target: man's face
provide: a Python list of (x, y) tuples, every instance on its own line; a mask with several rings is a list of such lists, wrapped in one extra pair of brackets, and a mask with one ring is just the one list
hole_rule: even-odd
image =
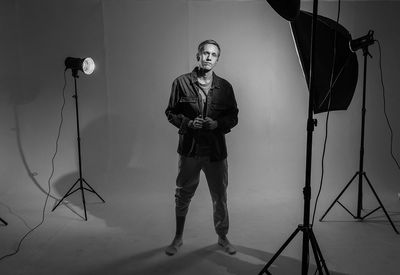
[(218, 47), (212, 44), (206, 44), (203, 49), (203, 50), (199, 55), (199, 67), (207, 71), (212, 71), (215, 66), (219, 58), (219, 52)]

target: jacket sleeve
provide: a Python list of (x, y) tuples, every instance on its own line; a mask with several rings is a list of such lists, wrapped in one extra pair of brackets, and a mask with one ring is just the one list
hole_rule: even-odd
[(181, 104), (179, 103), (183, 92), (178, 79), (175, 79), (172, 85), (170, 97), (168, 105), (165, 111), (168, 121), (179, 129), (179, 134), (183, 134), (187, 132), (189, 128), (188, 127), (188, 126), (190, 119), (183, 114)]
[(217, 129), (226, 134), (230, 132), (232, 128), (236, 126), (238, 122), (238, 112), (239, 112), (233, 89), (231, 85), (229, 85), (228, 88), (227, 98), (227, 102), (226, 103), (228, 107), (225, 113), (222, 117), (218, 118), (217, 117), (218, 127)]

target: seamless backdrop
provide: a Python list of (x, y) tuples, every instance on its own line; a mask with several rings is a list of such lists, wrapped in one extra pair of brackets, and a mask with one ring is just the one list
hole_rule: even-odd
[[(173, 78), (194, 69), (197, 44), (206, 39), (216, 39), (223, 51), (215, 72), (230, 81), (234, 88), (239, 108), (239, 125), (227, 136), (230, 174), (229, 189), (233, 214), (244, 218), (231, 221), (236, 225), (250, 217), (267, 220), (258, 210), (274, 205), (282, 215), (286, 228), (292, 228), (301, 220), (303, 200), (302, 193), (304, 182), (308, 93), (288, 23), (271, 9), (266, 1), (114, 0), (1, 0), (0, 9), (0, 141), (0, 217), (6, 218), (6, 208), (22, 212), (25, 222), (33, 223), (39, 219), (52, 170), (51, 159), (56, 147), (57, 130), (61, 118), (64, 78), (66, 82), (63, 122), (53, 176), (50, 182), (51, 192), (49, 212), (56, 198), (60, 198), (77, 178), (76, 118), (73, 97), (73, 79), (70, 71), (64, 72), (64, 61), (67, 56), (94, 58), (97, 70), (90, 76), (79, 74), (78, 87), (84, 177), (105, 200), (116, 202), (104, 204), (105, 211), (92, 206), (88, 208), (89, 214), (103, 220), (108, 226), (130, 230), (129, 219), (135, 219), (135, 215), (151, 215), (156, 212), (172, 223), (167, 233), (172, 232), (174, 182), (177, 170), (177, 129), (168, 123), (164, 114)], [(382, 45), (382, 63), (387, 111), (394, 134), (393, 149), (395, 156), (399, 158), (400, 114), (400, 95), (398, 85), (400, 70), (398, 46), (400, 42), (399, 1), (342, 1), (340, 22), (355, 38), (365, 35), (371, 28)], [(365, 170), (384, 202), (394, 203), (399, 191), (399, 169), (390, 156), (390, 133), (384, 116), (378, 45), (374, 44), (370, 49), (372, 57), (368, 59)], [(361, 119), (362, 53), (358, 51), (359, 77), (354, 97), (348, 111), (331, 112), (325, 164), (325, 177), (318, 213), (325, 209), (358, 168)], [(319, 123), (314, 132), (312, 180), (314, 201), (321, 173), (321, 157), (325, 128), (325, 113), (315, 116)], [(197, 208), (211, 209), (206, 188), (199, 188), (199, 199), (193, 202), (194, 219), (211, 219), (196, 215)], [(319, 14), (336, 20), (337, 2), (320, 0)], [(147, 226), (157, 226), (157, 218), (147, 224), (138, 224), (136, 229), (145, 234)], [(82, 211), (80, 197), (70, 199), (77, 211)], [(311, 11), (312, 1), (301, 2), (301, 9)], [(11, 229), (22, 234), (27, 227), (13, 224)], [(6, 244), (11, 246), (17, 241), (11, 238)], [(131, 199), (139, 194), (143, 200)], [(133, 208), (139, 211), (132, 214)]]

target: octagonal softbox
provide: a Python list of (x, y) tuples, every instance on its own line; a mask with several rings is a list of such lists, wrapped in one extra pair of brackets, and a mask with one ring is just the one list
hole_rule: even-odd
[[(353, 97), (357, 83), (358, 75), (358, 64), (356, 54), (350, 50), (349, 43), (351, 40), (351, 35), (343, 26), (328, 18), (318, 15), (316, 27), (316, 32), (313, 77), (313, 109), (314, 113), (319, 113), (328, 111), (343, 110), (347, 109)], [(290, 22), (291, 28), (297, 51), (309, 90), (310, 69), (312, 13), (300, 11), (295, 21)], [(333, 67), (332, 90), (330, 88), (332, 69)]]

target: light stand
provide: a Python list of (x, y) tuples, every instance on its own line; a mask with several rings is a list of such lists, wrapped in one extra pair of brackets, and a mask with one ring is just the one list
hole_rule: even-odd
[[(67, 58), (66, 61), (67, 68), (70, 67), (72, 71), (72, 75), (74, 78), (74, 87), (75, 92), (73, 97), (75, 100), (76, 117), (77, 131), (78, 156), (79, 170), (79, 177), (73, 185), (62, 198), (54, 207), (52, 210), (53, 211), (60, 205), (63, 200), (74, 193), (80, 189), (82, 197), (85, 219), (86, 221), (87, 219), (86, 204), (84, 190), (91, 192), (97, 195), (98, 198), (104, 203), (105, 203), (104, 199), (89, 185), (82, 175), (82, 161), (81, 154), (80, 133), (79, 120), (78, 103), (77, 86), (78, 70), (82, 70), (82, 66), (77, 67), (75, 66), (69, 66), (68, 63), (69, 58)], [(74, 190), (73, 190), (77, 184), (79, 186)], [(87, 187), (83, 186), (86, 185)]]
[[(361, 141), (360, 148), (359, 165), (359, 169), (350, 180), (344, 188), (331, 204), (323, 215), (320, 219), (321, 222), (334, 205), (336, 202), (346, 210), (354, 219), (363, 220), (367, 217), (381, 208), (384, 212), (391, 225), (396, 233), (399, 234), (399, 233), (378, 196), (366, 174), (364, 170), (364, 142), (365, 124), (366, 106), (365, 108), (366, 100), (366, 84), (367, 62), (367, 58), (368, 56), (372, 57), (368, 50), (369, 45), (374, 44), (373, 33), (374, 32), (370, 31), (367, 35), (358, 39), (351, 41), (350, 46), (354, 51), (361, 48), (363, 51), (364, 61), (363, 84), (362, 113), (361, 126)], [(356, 216), (344, 206), (339, 200), (339, 199), (351, 184), (355, 180), (358, 175), (358, 192), (357, 211)], [(361, 214), (363, 207), (363, 176), (378, 202), (380, 206), (363, 216)]]
[(309, 100), (307, 126), (307, 136), (306, 159), (305, 184), (303, 191), (304, 203), (303, 220), (303, 224), (300, 224), (281, 247), (264, 267), (258, 275), (267, 274), (272, 274), (267, 270), (287, 246), (299, 232), (303, 232), (302, 253), (302, 275), (308, 274), (309, 262), (309, 246), (310, 242), (317, 266), (319, 274), (323, 274), (323, 269), (328, 275), (329, 273), (316, 238), (310, 225), (310, 211), (311, 189), (311, 171), (312, 149), (312, 140), (314, 128), (316, 125), (316, 121), (313, 117), (314, 95), (314, 88), (313, 84), (314, 76), (314, 56), (315, 50), (317, 14), (318, 6), (318, 0), (313, 0), (313, 14), (312, 21), (311, 42), (310, 68), (309, 89)]

